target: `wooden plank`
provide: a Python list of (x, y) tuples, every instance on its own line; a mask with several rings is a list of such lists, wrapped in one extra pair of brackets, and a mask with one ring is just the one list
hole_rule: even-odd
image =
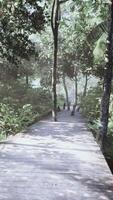
[(78, 112), (75, 116), (70, 116), (70, 112), (64, 111), (59, 114), (59, 122), (54, 122), (50, 119), (46, 119), (39, 122), (30, 127), (24, 134), (20, 134), (8, 140), (0, 151), (0, 200), (91, 200), (113, 200), (113, 178), (108, 166), (102, 154), (91, 133), (87, 130), (85, 122), (82, 118)]

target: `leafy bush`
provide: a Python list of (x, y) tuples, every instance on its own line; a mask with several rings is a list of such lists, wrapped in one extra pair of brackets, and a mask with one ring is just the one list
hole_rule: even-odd
[(80, 102), (81, 106), (82, 112), (83, 113), (85, 117), (87, 117), (90, 122), (94, 122), (95, 119), (96, 121), (99, 117), (100, 113), (100, 103), (102, 92), (102, 90), (100, 86), (96, 86), (98, 87), (93, 88), (88, 91), (87, 96), (83, 97), (81, 97), (81, 104)]
[[(100, 119), (99, 121), (100, 113), (100, 104), (102, 92), (101, 87), (97, 86), (98, 87), (93, 88), (90, 90), (88, 92), (86, 97), (81, 97), (81, 106), (82, 112), (84, 115), (84, 116), (88, 118), (89, 123), (89, 127), (92, 131), (97, 133), (99, 129), (100, 125)], [(113, 136), (113, 94), (112, 94), (110, 99), (109, 114), (108, 133), (108, 134)]]
[(27, 104), (25, 105), (17, 111), (19, 112), (18, 118), (19, 116), (19, 120), (21, 124), (21, 126), (25, 126), (30, 124), (31, 123), (35, 120), (35, 118), (39, 116), (38, 112), (37, 115), (35, 113), (34, 115), (33, 108), (31, 105), (32, 104)]
[(42, 115), (51, 109), (52, 102), (51, 101), (51, 96), (47, 89), (40, 88), (36, 88), (26, 87), (25, 84), (19, 83), (19, 81), (13, 81), (13, 84), (1, 84), (0, 89), (0, 136), (1, 138), (10, 134), (14, 134), (35, 121), (36, 118), (37, 120), (39, 116)]
[(108, 130), (108, 134), (109, 134), (113, 135), (113, 93), (110, 98), (110, 102), (109, 111), (109, 119)]
[(11, 106), (1, 103), (0, 106), (0, 133), (1, 135), (5, 135), (6, 136), (10, 134), (14, 134), (21, 130), (23, 128), (28, 125), (32, 122), (33, 122), (36, 116), (36, 114), (35, 116), (32, 110), (32, 106), (29, 104), (24, 105), (24, 106), (16, 111)]
[(100, 85), (99, 85), (96, 87), (92, 88), (88, 91), (87, 96), (83, 97), (82, 95), (81, 100), (80, 102), (83, 115), (87, 118), (89, 123), (88, 122), (88, 126), (95, 136), (96, 136), (97, 132), (98, 133), (100, 125), (100, 119), (99, 121), (100, 113), (100, 104), (101, 100), (102, 90)]
[(0, 88), (0, 101), (4, 103), (5, 104), (12, 105), (10, 106), (17, 110), (19, 108), (20, 108), (26, 104), (31, 104), (34, 112), (37, 113), (37, 112), (41, 114), (50, 109), (52, 104), (51, 100), (51, 96), (50, 92), (46, 89), (40, 88), (35, 88), (27, 87), (23, 84), (18, 83), (20, 82), (13, 82), (13, 85), (6, 85), (2, 84), (2, 86)]
[(9, 106), (5, 104), (1, 103), (0, 106), (0, 132), (2, 135), (6, 135), (13, 134), (18, 131), (19, 131), (21, 125), (18, 119), (18, 114), (14, 112), (14, 109)]

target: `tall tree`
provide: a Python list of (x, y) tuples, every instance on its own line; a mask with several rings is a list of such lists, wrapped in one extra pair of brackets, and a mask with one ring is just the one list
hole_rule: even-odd
[(52, 70), (52, 95), (53, 105), (53, 109), (52, 113), (54, 121), (57, 121), (57, 95), (56, 90), (57, 74), (57, 62), (58, 46), (58, 35), (59, 19), (59, 0), (54, 0), (53, 3), (52, 9), (51, 20), (51, 25), (53, 33), (54, 45), (54, 62)]
[(87, 93), (88, 80), (88, 74), (86, 72), (85, 77), (85, 82), (84, 87), (83, 96), (85, 97)]
[(75, 100), (74, 107), (76, 108), (78, 101), (78, 75), (77, 68), (78, 67), (74, 66), (74, 75), (75, 89)]
[(66, 81), (66, 75), (63, 70), (63, 74), (62, 77), (64, 89), (66, 97), (66, 102), (68, 110), (70, 110), (69, 102), (69, 98), (67, 86)]
[[(32, 33), (40, 32), (43, 29), (45, 21), (45, 18), (42, 7), (38, 5), (39, 1), (35, 0), (33, 1), (25, 0), (27, 1), (19, 0), (15, 0), (15, 2), (12, 0), (3, 0), (5, 1), (0, 1), (0, 51), (0, 57), (1, 57), (3, 61), (4, 59), (11, 63), (9, 71), (9, 75), (11, 73), (13, 77), (13, 73), (15, 78), (19, 77), (18, 76), (18, 70), (21, 63), (21, 60), (24, 59), (29, 60), (29, 58), (33, 53), (34, 55), (34, 46), (29, 37)], [(7, 70), (8, 72), (8, 67)]]
[(109, 104), (111, 91), (112, 75), (113, 59), (113, 0), (111, 0), (110, 9), (109, 29), (108, 38), (107, 55), (108, 62), (106, 63), (106, 67), (104, 71), (104, 77), (103, 90), (103, 94), (101, 102), (101, 116), (100, 120), (101, 124), (100, 131), (102, 146), (101, 146), (104, 151), (104, 143), (106, 138), (108, 125), (109, 113)]

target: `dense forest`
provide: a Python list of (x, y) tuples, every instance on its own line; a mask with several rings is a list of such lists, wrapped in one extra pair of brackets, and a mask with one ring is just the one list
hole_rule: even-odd
[(93, 132), (103, 151), (112, 158), (113, 156), (113, 93), (112, 81), (113, 49), (113, 2), (109, 0), (52, 0), (14, 0), (1, 0), (0, 3), (0, 85), (0, 138), (2, 139), (11, 134), (15, 134), (47, 113), (53, 110), (53, 119), (57, 122), (57, 107), (63, 105), (64, 101), (70, 110), (70, 104), (73, 105), (73, 115), (78, 107), (80, 107), (80, 111), (88, 121), (88, 126)]

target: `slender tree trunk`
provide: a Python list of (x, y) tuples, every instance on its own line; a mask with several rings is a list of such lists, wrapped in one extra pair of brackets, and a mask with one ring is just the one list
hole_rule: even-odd
[(77, 74), (75, 74), (75, 80), (74, 78), (75, 88), (75, 101), (73, 107), (73, 109), (71, 115), (74, 115), (75, 114), (75, 110), (78, 102), (78, 83)]
[(66, 102), (68, 109), (69, 110), (70, 110), (69, 101), (69, 99), (67, 87), (65, 78), (65, 74), (63, 72), (63, 84), (65, 92), (66, 98)]
[(57, 78), (57, 48), (58, 50), (57, 43), (57, 37), (54, 37), (54, 64), (52, 72), (52, 92), (53, 106), (54, 106), (53, 109), (52, 113), (54, 121), (57, 121), (57, 94), (56, 90)]
[(75, 104), (74, 102), (75, 108), (76, 108), (78, 101), (78, 82), (77, 75), (75, 75)]
[(71, 115), (74, 115), (75, 114), (75, 110), (78, 102), (78, 82), (77, 73), (77, 69), (75, 66), (74, 71), (74, 84), (75, 88), (74, 86), (75, 92), (75, 103), (74, 101), (73, 109)]
[(59, 18), (59, 0), (54, 0), (53, 3), (51, 18), (51, 25), (53, 33), (54, 45), (54, 62), (52, 72), (52, 95), (53, 105), (53, 109), (52, 114), (54, 121), (57, 121), (57, 95), (56, 91), (57, 77), (57, 62), (58, 46), (58, 34)]
[(113, 0), (110, 6), (110, 22), (109, 26), (108, 43), (107, 51), (108, 59), (108, 63), (106, 64), (106, 68), (104, 74), (104, 87), (101, 103), (101, 114), (100, 119), (101, 125), (100, 129), (101, 143), (101, 147), (103, 151), (104, 149), (104, 144), (106, 139), (108, 126), (109, 112), (109, 104), (111, 91), (112, 77), (113, 58)]
[(86, 73), (85, 76), (85, 83), (84, 88), (83, 95), (85, 98), (87, 91), (88, 79), (88, 75)]
[(29, 77), (27, 73), (26, 75), (26, 84), (27, 88), (29, 84)]

